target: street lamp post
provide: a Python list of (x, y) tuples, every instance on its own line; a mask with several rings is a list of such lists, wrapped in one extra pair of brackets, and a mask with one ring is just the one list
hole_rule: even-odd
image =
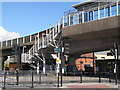
[(118, 70), (117, 63), (117, 62), (119, 58), (119, 54), (118, 50), (119, 52), (118, 48), (119, 50), (119, 45), (115, 43), (114, 42), (115, 53), (114, 58), (115, 56), (115, 66), (114, 70), (115, 76), (115, 83), (117, 86), (118, 80), (117, 82), (118, 77), (117, 72), (118, 72), (117, 68)]

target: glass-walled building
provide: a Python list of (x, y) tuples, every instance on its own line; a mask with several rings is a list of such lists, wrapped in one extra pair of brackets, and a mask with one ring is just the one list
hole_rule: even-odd
[(62, 24), (65, 26), (71, 26), (71, 25), (83, 23), (88, 22), (95, 20), (97, 20), (110, 17), (120, 15), (120, 1), (116, 2), (92, 2), (88, 1), (90, 2), (81, 3), (76, 5), (71, 6), (73, 7), (77, 10), (75, 11), (74, 9), (74, 12), (71, 12), (70, 10), (66, 13), (65, 14), (63, 20), (64, 23)]

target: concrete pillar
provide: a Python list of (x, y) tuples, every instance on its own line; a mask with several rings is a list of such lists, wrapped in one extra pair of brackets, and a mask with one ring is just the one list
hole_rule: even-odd
[(76, 66), (75, 63), (76, 59), (80, 57), (80, 55), (70, 55), (67, 62), (68, 62), (67, 71), (68, 72), (73, 72)]
[(0, 73), (2, 70), (2, 56), (0, 56)]
[(3, 69), (4, 71), (4, 61), (8, 60), (7, 59), (7, 56), (0, 56), (0, 73)]

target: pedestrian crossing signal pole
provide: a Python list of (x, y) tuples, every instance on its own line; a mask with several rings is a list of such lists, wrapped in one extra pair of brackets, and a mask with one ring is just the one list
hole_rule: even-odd
[(119, 57), (119, 51), (118, 53), (119, 49), (118, 51), (119, 47), (118, 44), (114, 43), (115, 53), (114, 58), (115, 56), (115, 66), (114, 70), (115, 76), (115, 83), (117, 86), (118, 80), (117, 82), (118, 77), (117, 73), (118, 75), (117, 71), (118, 73), (117, 69), (118, 70), (117, 64)]
[(60, 63), (61, 65), (60, 53), (61, 51), (58, 50), (62, 48), (57, 48), (57, 55), (56, 62), (57, 68), (56, 66), (57, 75), (57, 77), (59, 72), (60, 74)]

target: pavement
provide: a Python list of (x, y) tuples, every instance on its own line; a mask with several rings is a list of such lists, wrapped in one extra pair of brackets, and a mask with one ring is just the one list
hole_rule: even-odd
[[(117, 90), (120, 85), (120, 84), (116, 85), (114, 84), (116, 83), (108, 83), (108, 80), (105, 82), (100, 83), (96, 82), (91, 82), (85, 81), (82, 83), (80, 83), (79, 80), (77, 81), (79, 82), (74, 82), (77, 80), (77, 79), (80, 79), (78, 78), (73, 79), (76, 80), (72, 82), (68, 81), (71, 80), (68, 78), (74, 78), (72, 77), (68, 77), (65, 82), (64, 81), (62, 87), (57, 88), (59, 87), (57, 87), (57, 82), (51, 83), (48, 81), (47, 83), (45, 82), (40, 83), (42, 84), (35, 83), (33, 84), (34, 88), (31, 88), (32, 84), (30, 82), (25, 84), (22, 84), (24, 83), (17, 85), (13, 83), (15, 82), (10, 83), (12, 84), (9, 83), (9, 86), (7, 83), (6, 88), (6, 90), (28, 90), (26, 89), (31, 90), (42, 90), (43, 88), (43, 90), (47, 89), (45, 90), (50, 89), (48, 90), (52, 89), (50, 90), (57, 89), (57, 90), (60, 89), (73, 90), (77, 89), (81, 90), (79, 89), (87, 89), (85, 88), (89, 89), (93, 89), (91, 90), (96, 89), (94, 90), (98, 89), (101, 90), (105, 89), (106, 90), (106, 89), (111, 90)], [(2, 88), (2, 83), (0, 83), (0, 88), (1, 88), (0, 90), (4, 90)], [(0, 81), (2, 81), (2, 77), (0, 77)], [(94, 80), (96, 80), (96, 78), (91, 79)], [(34, 78), (35, 81), (37, 78)], [(48, 79), (47, 77), (46, 79)], [(63, 79), (65, 79), (64, 77)], [(55, 80), (57, 80), (56, 78)], [(11, 80), (13, 81), (15, 80)]]
[(118, 85), (116, 85), (112, 83), (106, 84), (108, 83), (79, 83), (81, 84), (75, 83), (74, 84), (73, 83), (64, 85), (63, 86), (62, 88), (118, 88)]
[[(101, 89), (105, 89), (103, 88), (110, 89), (117, 89), (118, 87), (119, 86), (112, 83), (107, 83), (109, 84), (105, 83), (72, 83), (66, 84), (68, 83), (64, 84), (63, 83), (62, 88), (60, 85), (59, 89), (68, 88), (74, 88), (75, 89), (80, 88), (78, 89), (83, 88), (81, 89), (85, 88), (92, 89), (90, 88)], [(48, 85), (44, 84), (37, 84), (39, 85), (34, 85), (34, 89), (33, 90), (36, 88), (41, 88), (39, 89), (46, 88), (44, 89), (49, 88), (58, 88), (57, 85), (58, 84), (46, 84)], [(25, 87), (21, 86), (11, 86), (7, 87), (6, 85), (7, 89), (7, 90), (11, 90), (17, 88), (21, 89), (22, 90), (26, 89), (25, 90), (28, 88), (29, 90), (31, 87), (31, 85), (27, 86), (23, 86)]]

